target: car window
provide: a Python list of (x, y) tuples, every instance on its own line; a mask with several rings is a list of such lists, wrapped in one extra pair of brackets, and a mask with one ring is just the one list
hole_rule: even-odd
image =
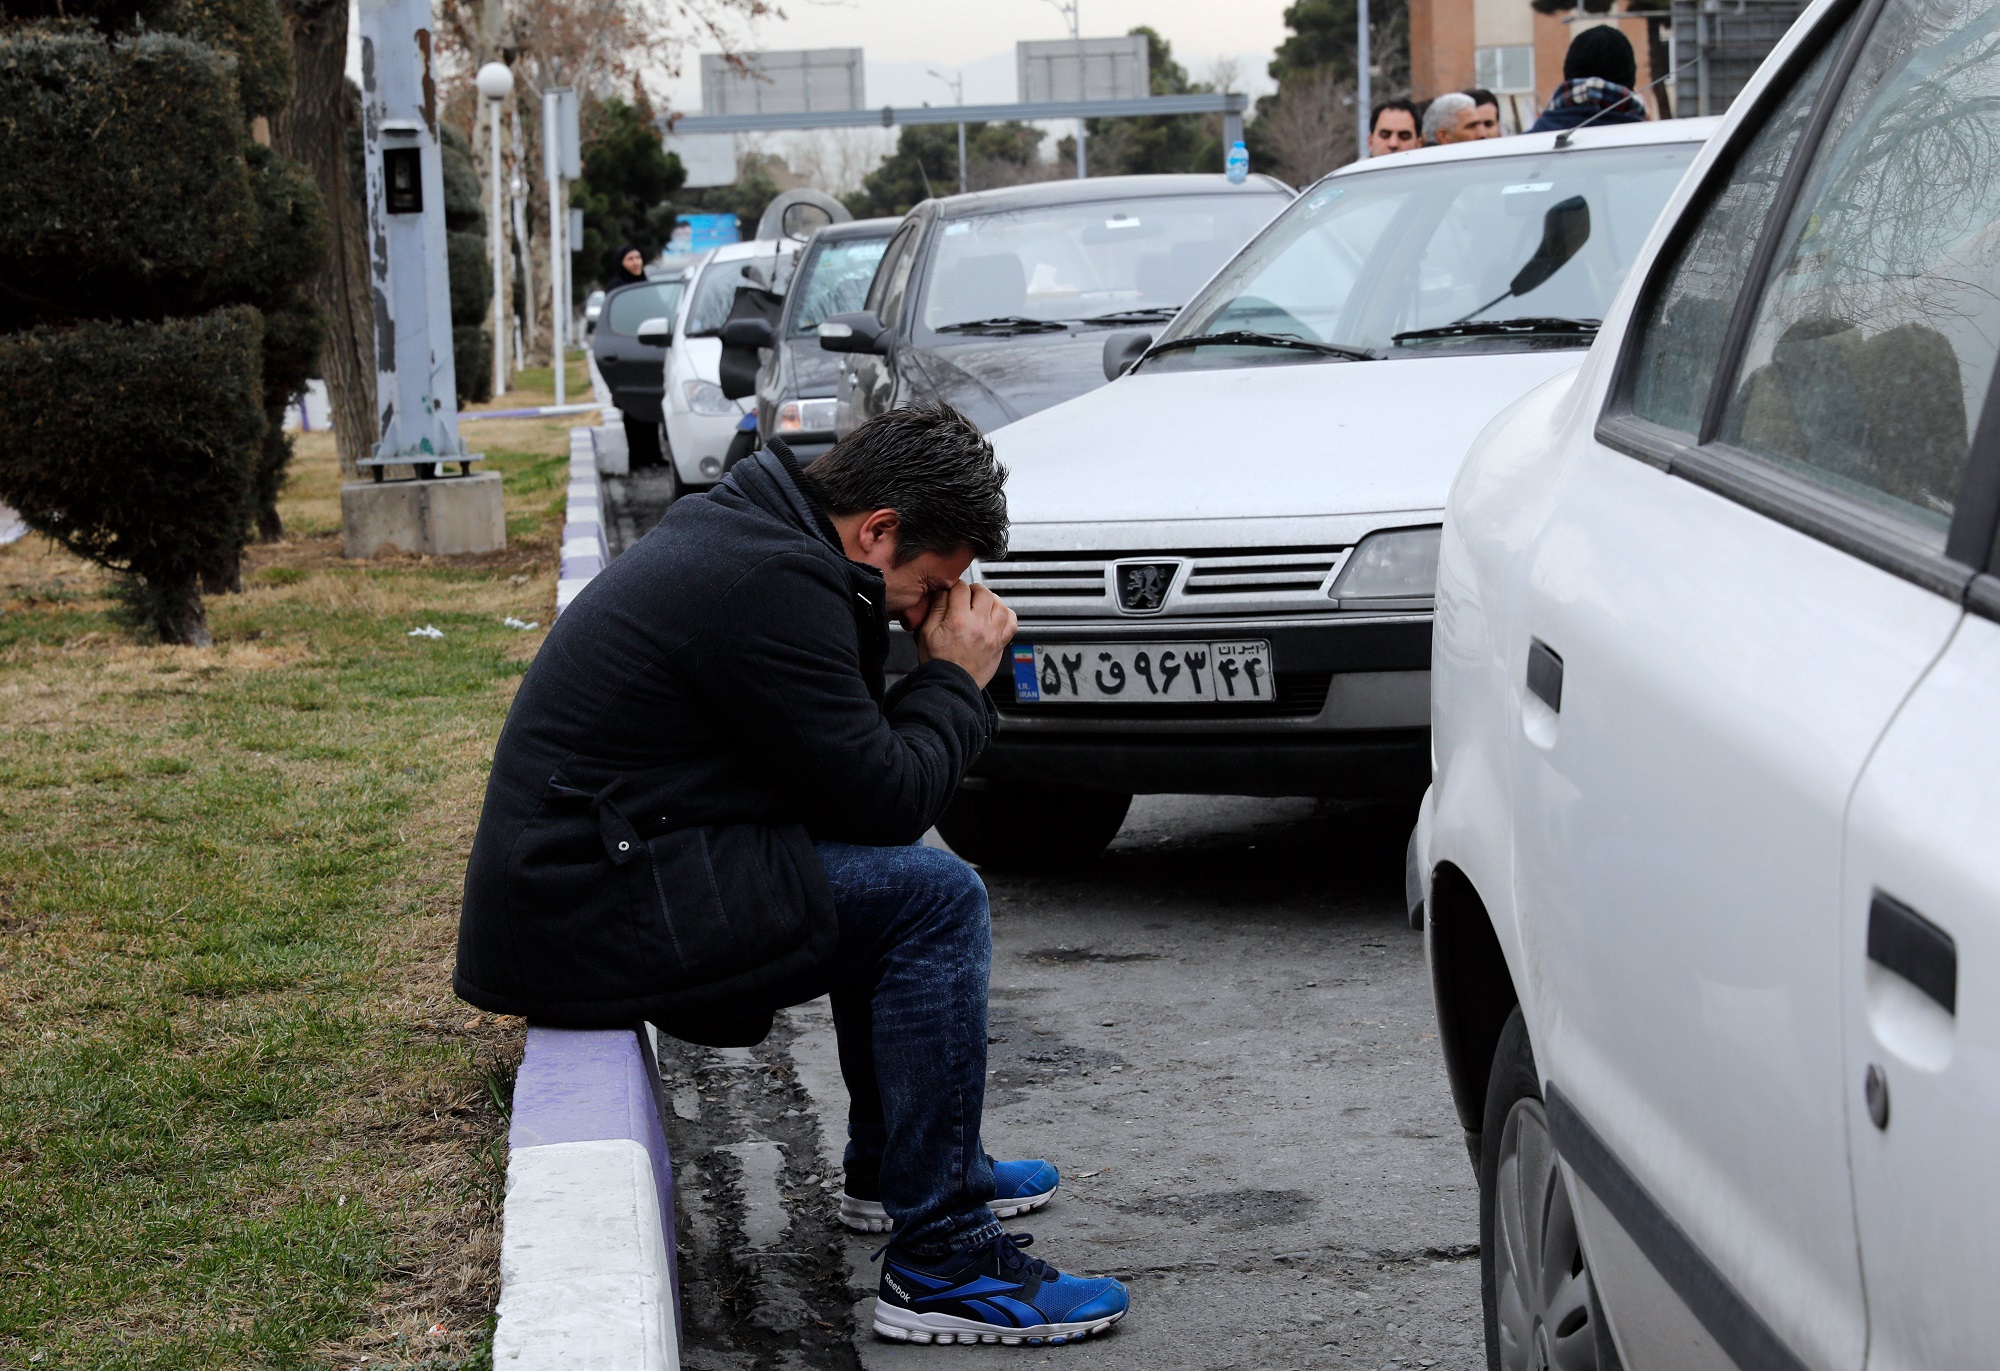
[(677, 281), (628, 287), (609, 296), (601, 326), (611, 333), (627, 336), (635, 335), (640, 325), (648, 319), (659, 317), (671, 318), (678, 307), (685, 285)]
[(839, 239), (817, 244), (790, 290), (798, 298), (790, 329), (795, 336), (814, 335), (820, 322), (832, 315), (862, 310), (865, 297), (888, 242), (885, 238)]
[(906, 279), (912, 254), (920, 227), (913, 223), (904, 226), (894, 235), (872, 279), (866, 298), (866, 308), (876, 313), (885, 323), (890, 321), (884, 311), (891, 281), (899, 275)]
[(1701, 220), (1680, 251), (1651, 305), (1634, 368), (1632, 407), (1637, 416), (1690, 435), (1699, 433), (1736, 300), (1741, 293), (1774, 199), (1841, 42), (1836, 34), (1781, 100), (1730, 171), (1727, 181), (1703, 211)]
[[(1373, 170), (1325, 181), (1308, 191), (1215, 277), (1164, 334), (1162, 340), (1247, 330), (1403, 357), (1478, 350), (1585, 346), (1661, 210), (1699, 147), (1693, 141), (1664, 144), (1556, 151)], [(1324, 355), (1307, 351), (1218, 344), (1162, 352), (1143, 363), (1148, 370), (1298, 363)], [(1551, 212), (1570, 227), (1571, 256), (1531, 285), (1523, 274), (1540, 247)], [(1526, 319), (1531, 326), (1499, 333), (1457, 328)], [(1582, 327), (1545, 328), (1549, 320), (1582, 321)]]
[(1970, 443), (2000, 351), (2000, 5), (1953, 0), (1889, 0), (1862, 50), (1808, 171), (1756, 309), (1717, 437), (1792, 474), (1909, 521), (1942, 548)]
[(913, 231), (903, 252), (888, 273), (881, 302), (878, 308), (878, 317), (886, 324), (894, 326), (900, 318), (912, 271), (920, 251), (922, 235), (920, 228)]
[[(774, 259), (770, 255), (722, 262), (709, 262), (696, 281), (685, 327), (686, 336), (710, 336), (718, 334), (734, 303), (736, 288), (746, 285), (761, 286)], [(757, 280), (748, 275), (754, 267)]]
[(930, 266), (923, 316), (925, 326), (934, 330), (993, 318), (1024, 317), (1039, 320), (1088, 320), (1096, 315), (1177, 309), (1287, 202), (1280, 194), (1246, 193), (1123, 200), (1032, 207), (954, 219), (943, 226)]

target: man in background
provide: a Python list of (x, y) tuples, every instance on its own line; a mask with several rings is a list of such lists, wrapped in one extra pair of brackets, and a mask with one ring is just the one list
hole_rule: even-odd
[(1483, 88), (1471, 88), (1462, 92), (1474, 101), (1475, 110), (1462, 127), (1470, 130), (1473, 138), (1494, 138), (1502, 136), (1499, 99), (1494, 93)]
[(1462, 131), (1462, 124), (1477, 111), (1472, 97), (1453, 91), (1437, 97), (1425, 109), (1422, 124), (1423, 140), (1428, 145), (1443, 145), (1470, 140), (1472, 136)]
[(1614, 26), (1606, 24), (1586, 29), (1574, 37), (1564, 59), (1564, 79), (1529, 132), (1559, 131), (1589, 125), (1595, 126), (1645, 121), (1645, 110), (1633, 87), (1636, 80), (1636, 58), (1630, 41)]
[(1421, 144), (1418, 109), (1409, 99), (1391, 99), (1376, 105), (1372, 110), (1368, 143), (1368, 154), (1371, 158), (1414, 149)]

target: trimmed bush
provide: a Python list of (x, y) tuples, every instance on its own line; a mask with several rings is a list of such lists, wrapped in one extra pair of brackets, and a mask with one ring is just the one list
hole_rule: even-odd
[(7, 193), (0, 196), (0, 275), (10, 287), (0, 294), (0, 332), (73, 318), (153, 317), (204, 310), (219, 302), (231, 273), (252, 248), (258, 222), (244, 152), (247, 143), (230, 60), (185, 38), (151, 33), (114, 42), (75, 32), (26, 32), (0, 40), (0, 167), (6, 168)]
[(148, 626), (165, 641), (206, 644), (209, 640), (200, 594), (201, 583), (233, 580), (251, 510), (252, 478), (266, 432), (261, 376), (262, 320), (256, 310), (238, 305), (196, 317), (132, 323), (93, 321), (65, 328), (42, 327), (0, 339), (0, 498), (73, 552), (136, 577), (135, 608)]
[(187, 36), (235, 57), (240, 104), (245, 116), (273, 116), (290, 101), (292, 86), (289, 41), (276, 5), (269, 0), (166, 0), (152, 26)]
[(446, 123), (440, 125), (440, 147), (445, 189), (448, 281), (453, 335), (457, 402), (462, 403), (491, 399), (492, 343), (487, 325), (492, 296), (491, 271), (479, 182), (469, 140), (456, 126)]

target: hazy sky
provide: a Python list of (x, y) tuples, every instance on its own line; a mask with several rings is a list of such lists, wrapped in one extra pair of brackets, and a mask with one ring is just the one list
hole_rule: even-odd
[[(967, 103), (1015, 100), (1014, 45), (1019, 40), (1065, 37), (1066, 21), (1049, 0), (780, 0), (786, 18), (764, 21), (746, 34), (745, 49), (780, 49), (859, 46), (865, 50), (868, 104), (951, 102), (948, 86), (925, 73), (932, 66), (953, 77), (963, 70)], [(1151, 25), (1172, 43), (1175, 57), (1197, 78), (1206, 77), (1217, 59), (1236, 59), (1239, 88), (1256, 94), (1270, 87), (1264, 69), (1286, 32), (1281, 18), (1287, 0), (1080, 0), (1081, 29), (1085, 36), (1121, 35), (1137, 24)], [(676, 106), (691, 110), (699, 106), (698, 60), (690, 60), (668, 90)]]

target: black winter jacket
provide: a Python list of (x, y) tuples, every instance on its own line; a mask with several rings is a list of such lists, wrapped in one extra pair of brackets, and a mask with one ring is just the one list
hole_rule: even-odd
[(879, 846), (913, 843), (930, 827), (991, 735), (996, 715), (966, 671), (944, 662), (924, 664), (883, 693), (888, 627), (880, 572), (847, 559), (829, 522), (801, 493), (791, 455), (777, 445), (742, 462), (710, 494), (676, 501), (659, 525), (599, 574), (556, 622), (523, 681), (500, 738), (468, 867), (454, 986), (476, 1007), (558, 1025), (596, 1028), (649, 1020), (696, 1041), (755, 1041), (773, 1009), (823, 994), (837, 934), (830, 893), (812, 842), (818, 837)]

